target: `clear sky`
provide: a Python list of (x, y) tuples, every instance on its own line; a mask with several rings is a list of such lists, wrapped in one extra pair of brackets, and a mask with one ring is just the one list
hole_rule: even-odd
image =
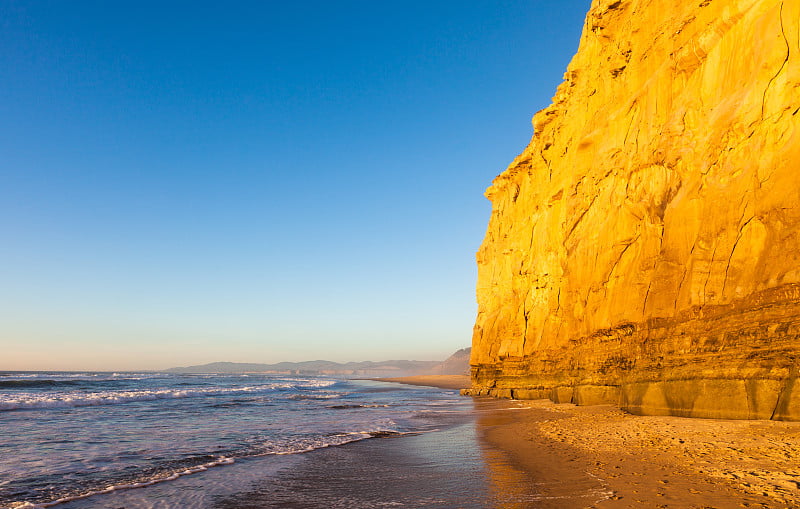
[(475, 253), (485, 232), (491, 206), (482, 192), (530, 140), (532, 113), (547, 106), (577, 45), (590, 0), (382, 1), (291, 2), (5, 1), (0, 7), (0, 369), (155, 369), (217, 361), (441, 359), (470, 343), (475, 312)]

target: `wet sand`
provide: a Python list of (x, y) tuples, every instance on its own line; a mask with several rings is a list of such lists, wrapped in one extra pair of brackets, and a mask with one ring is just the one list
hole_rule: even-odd
[(466, 405), (464, 411), (443, 415), (439, 431), (407, 436), (395, 436), (361, 441), (344, 446), (318, 450), (304, 455), (288, 468), (251, 485), (248, 490), (218, 498), (213, 507), (217, 509), (252, 509), (268, 507), (305, 508), (309, 509), (323, 507), (356, 509), (388, 507), (474, 509), (491, 508), (537, 508), (541, 499), (535, 480), (524, 470), (514, 466), (503, 452), (484, 444), (479, 435), (478, 419), (485, 414), (506, 413), (502, 408), (506, 403), (494, 400)]
[[(519, 420), (520, 409), (511, 401), (488, 399), (474, 399), (469, 408), (445, 418), (440, 431), (411, 436), (401, 436), (362, 441), (341, 447), (319, 450), (305, 455), (288, 470), (280, 472), (252, 485), (249, 490), (219, 498), (213, 507), (217, 509), (254, 509), (264, 507), (314, 508), (319, 507), (364, 508), (388, 507), (474, 509), (492, 508), (515, 509), (573, 509), (591, 507), (613, 495), (606, 486), (587, 472), (588, 465), (576, 464), (568, 446), (556, 444), (542, 453), (537, 444), (521, 434), (516, 426), (528, 419)], [(533, 462), (519, 461), (520, 458), (536, 458)]]
[[(665, 416), (635, 416), (610, 406), (579, 407), (569, 404), (554, 404), (548, 400), (518, 401), (473, 398), (476, 412), (476, 437), (482, 450), (490, 486), (501, 483), (507, 491), (522, 482), (531, 482), (537, 495), (535, 503), (517, 506), (548, 509), (575, 508), (621, 509), (646, 507), (659, 508), (800, 508), (800, 422), (693, 419)], [(436, 386), (437, 379), (426, 380), (386, 379), (390, 381)]]
[(375, 378), (370, 380), (399, 383), (408, 385), (427, 386), (448, 389), (462, 389), (471, 387), (471, 381), (469, 375), (422, 375), (420, 376), (397, 377), (391, 378)]

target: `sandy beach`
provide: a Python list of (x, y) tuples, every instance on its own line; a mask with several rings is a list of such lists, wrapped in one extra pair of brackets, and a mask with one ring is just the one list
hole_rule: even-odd
[[(493, 483), (503, 482), (504, 490), (515, 484), (510, 479), (533, 479), (536, 490), (541, 496), (534, 506), (545, 508), (581, 507), (602, 508), (738, 508), (742, 507), (773, 508), (800, 507), (800, 422), (694, 419), (664, 416), (635, 416), (610, 406), (579, 407), (571, 404), (554, 404), (548, 400), (516, 401), (475, 398), (476, 430)], [(467, 377), (422, 376), (383, 380), (405, 384), (434, 386), (451, 389), (462, 387)]]
[(458, 390), (471, 387), (471, 381), (469, 375), (419, 375), (415, 376), (384, 378), (375, 378), (370, 380), (398, 383), (409, 385), (436, 387), (446, 389), (456, 389)]
[[(479, 436), (487, 446), (504, 452), (516, 467), (527, 472), (536, 479), (539, 490), (546, 498), (536, 507), (653, 508), (714, 508), (765, 507), (769, 508), (800, 507), (800, 422), (788, 422), (693, 419), (670, 417), (634, 416), (608, 406), (582, 407), (566, 404), (557, 405), (547, 400), (494, 402), (476, 399), (476, 407), (495, 405), (496, 411), (479, 413), (478, 424)], [(601, 500), (592, 500), (584, 494), (605, 492)]]

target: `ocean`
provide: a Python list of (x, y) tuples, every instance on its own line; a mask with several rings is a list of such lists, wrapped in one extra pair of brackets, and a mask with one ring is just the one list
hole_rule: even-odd
[(456, 391), (371, 381), (314, 376), (117, 373), (0, 372), (0, 508), (84, 508), (146, 509), (180, 507), (185, 509), (251, 507), (491, 507), (491, 495), (480, 449), (476, 445), (471, 399), (460, 397)]

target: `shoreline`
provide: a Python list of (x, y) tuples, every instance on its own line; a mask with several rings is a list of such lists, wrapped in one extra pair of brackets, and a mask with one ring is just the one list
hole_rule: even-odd
[[(532, 478), (542, 497), (535, 506), (544, 509), (570, 507), (613, 509), (648, 507), (675, 508), (800, 508), (800, 422), (756, 420), (732, 420), (633, 415), (609, 405), (587, 406), (554, 403), (549, 400), (508, 400), (473, 396), (476, 413), (476, 434), (487, 457), (503, 455), (516, 472), (494, 472), (489, 461), (490, 479), (523, 474)], [(441, 387), (435, 377), (404, 377), (380, 381)]]
[[(446, 508), (527, 507), (538, 509), (622, 509), (657, 508), (690, 509), (781, 508), (800, 507), (800, 422), (711, 420), (670, 417), (635, 416), (609, 406), (578, 406), (542, 400), (513, 400), (466, 396), (453, 410), (440, 413), (437, 429), (408, 435), (377, 437), (297, 454), (243, 458), (233, 464), (139, 490), (128, 490), (63, 504), (64, 509), (102, 509), (106, 507), (151, 507), (152, 500), (178, 497), (190, 508), (245, 509), (279, 505), (295, 507), (374, 507), (390, 504), (411, 507), (442, 507)], [(454, 389), (439, 376), (390, 378), (377, 381)]]
[(380, 378), (369, 378), (364, 380), (397, 383), (407, 385), (434, 387), (444, 389), (460, 390), (471, 387), (471, 379), (469, 375), (417, 375), (415, 376)]

